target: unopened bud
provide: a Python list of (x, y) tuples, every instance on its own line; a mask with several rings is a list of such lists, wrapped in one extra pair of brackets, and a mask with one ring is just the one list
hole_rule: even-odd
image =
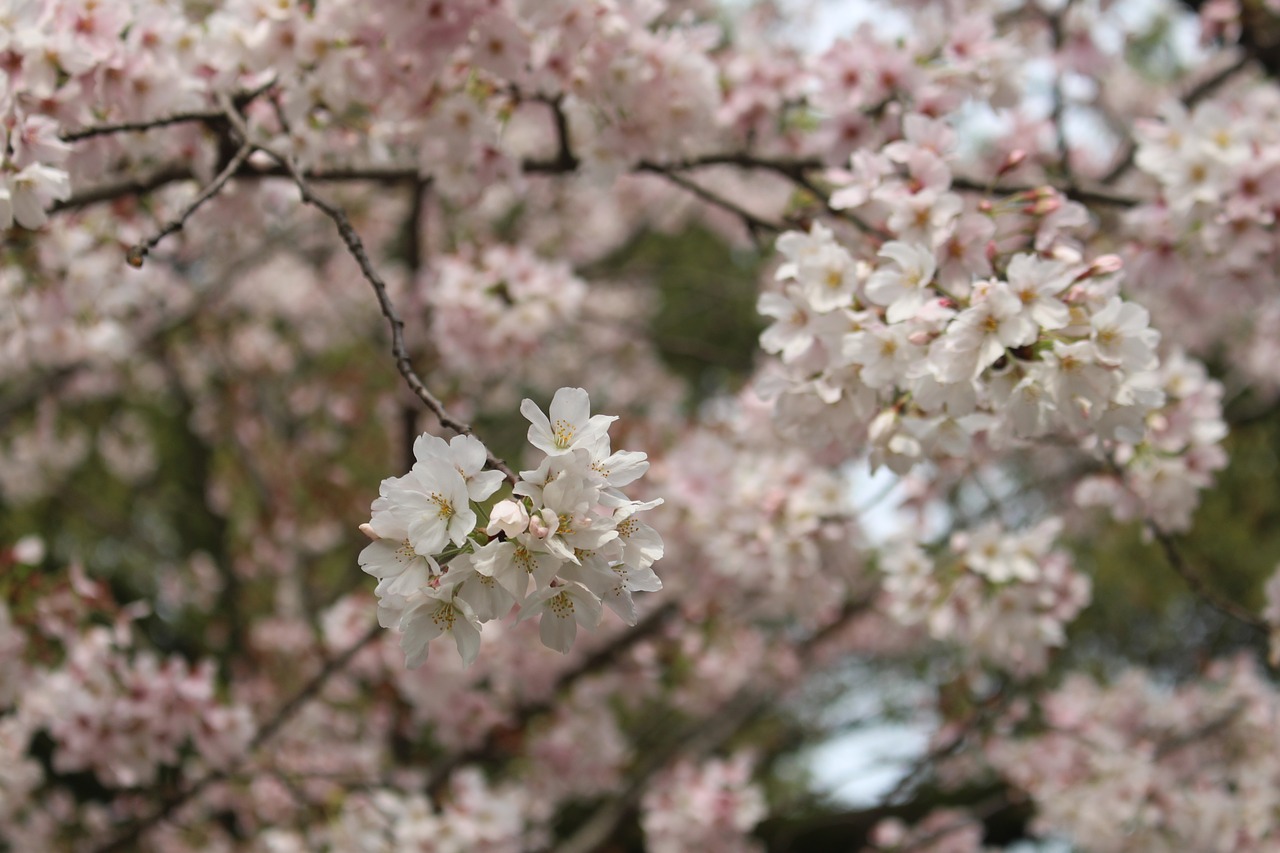
[(530, 517), (523, 503), (508, 499), (500, 502), (494, 506), (490, 517), (490, 521), (485, 530), (486, 534), (493, 536), (500, 532), (508, 537), (514, 537), (529, 528)]
[(559, 528), (559, 519), (550, 509), (544, 508), (539, 513), (532, 516), (529, 521), (528, 530), (536, 539), (545, 540)]
[(1019, 148), (1009, 152), (1004, 162), (998, 171), (998, 175), (1003, 175), (1023, 164), (1026, 160), (1028, 156), (1026, 150)]
[(1043, 216), (1056, 211), (1062, 206), (1062, 201), (1060, 196), (1055, 192), (1049, 189), (1049, 192), (1039, 194), (1033, 203), (1024, 208), (1025, 213), (1036, 216)]
[(382, 538), (376, 533), (371, 525), (367, 522), (359, 525), (359, 531), (372, 541), (378, 541)]
[(1107, 275), (1117, 272), (1122, 268), (1123, 262), (1119, 255), (1113, 254), (1109, 254), (1100, 256), (1094, 260), (1089, 269), (1089, 275)]

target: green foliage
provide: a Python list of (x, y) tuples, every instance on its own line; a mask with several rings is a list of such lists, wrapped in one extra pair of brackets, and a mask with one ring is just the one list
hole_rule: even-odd
[[(1193, 675), (1204, 661), (1244, 647), (1257, 647), (1257, 635), (1196, 599), (1165, 558), (1158, 542), (1145, 541), (1139, 524), (1104, 526), (1073, 543), (1078, 565), (1093, 578), (1093, 602), (1072, 627), (1069, 648), (1075, 663), (1090, 662), (1102, 669), (1132, 663), (1160, 668), (1174, 675)], [(1234, 428), (1225, 445), (1231, 464), (1217, 476), (1217, 487), (1204, 492), (1190, 533), (1175, 538), (1188, 566), (1220, 595), (1258, 613), (1263, 606), (1261, 588), (1280, 562), (1280, 493), (1275, 489), (1277, 458), (1280, 453), (1280, 425), (1274, 419), (1262, 419)]]
[(755, 308), (764, 256), (760, 252), (733, 248), (719, 235), (698, 225), (677, 233), (645, 232), (594, 270), (593, 275), (618, 277), (641, 276), (653, 282), (659, 301), (647, 329), (665, 364), (687, 381), (696, 399), (702, 399), (718, 391), (736, 390), (746, 381), (754, 360), (763, 323)]

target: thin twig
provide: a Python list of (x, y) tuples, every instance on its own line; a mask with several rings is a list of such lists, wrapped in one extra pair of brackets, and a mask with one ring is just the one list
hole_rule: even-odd
[[(1053, 103), (1050, 119), (1055, 130), (1060, 166), (1065, 183), (1069, 186), (1074, 186), (1075, 182), (1070, 160), (1070, 149), (1066, 135), (1065, 122), (1066, 99), (1063, 84), (1064, 70), (1060, 67), (1055, 69), (1052, 95)], [(1073, 0), (1068, 0), (1060, 10), (1046, 16), (1051, 38), (1053, 51), (1055, 56), (1061, 51), (1064, 39), (1063, 26), (1063, 18), (1070, 10)]]
[[(392, 301), (386, 284), (377, 271), (363, 243), (344, 210), (315, 195), (306, 179), (292, 157), (255, 143), (254, 148), (268, 155), (288, 171), (300, 193), (303, 203), (316, 208), (331, 220), (344, 244), (360, 269), (363, 276), (373, 289), (391, 331), (393, 356), (398, 370), (412, 391), (433, 413), (442, 425), (458, 434), (475, 435), (470, 425), (453, 417), (427, 387), (414, 369), (404, 339), (404, 323)], [(250, 133), (242, 117), (228, 102), (225, 106), (228, 119), (246, 144), (250, 142)], [(490, 467), (501, 472), (510, 483), (517, 483), (517, 477), (510, 467), (486, 448), (487, 460)]]
[(1075, 186), (1059, 186), (1049, 183), (1037, 186), (1025, 185), (991, 187), (986, 183), (981, 183), (968, 178), (957, 177), (952, 180), (952, 187), (959, 190), (989, 194), (993, 192), (1009, 195), (1032, 193), (1047, 187), (1055, 190), (1070, 199), (1081, 203), (1124, 208), (1131, 208), (1143, 203), (1140, 199), (1099, 189), (1088, 189)]
[(203, 205), (223, 190), (228, 182), (237, 172), (253, 151), (253, 147), (246, 141), (226, 165), (204, 189), (174, 218), (148, 239), (131, 247), (127, 253), (127, 263), (136, 268), (141, 267), (150, 251), (169, 235), (182, 229), (189, 218)]
[(1188, 564), (1172, 538), (1148, 518), (1144, 522), (1145, 529), (1159, 544), (1168, 563), (1185, 582), (1192, 592), (1220, 613), (1266, 635), (1270, 632), (1265, 621), (1237, 603), (1221, 595), (1207, 585), (1202, 577)]
[[(147, 177), (89, 188), (75, 193), (70, 199), (56, 203), (50, 210), (50, 214), (81, 208), (126, 197), (145, 195), (172, 184), (197, 178), (187, 166), (171, 165)], [(366, 167), (358, 168), (306, 170), (302, 174), (310, 183), (334, 183), (363, 182), (396, 185), (422, 180), (416, 168), (398, 167)], [(238, 180), (261, 180), (275, 178), (291, 178), (290, 174), (283, 166), (263, 167), (244, 165), (233, 177)]]
[(644, 161), (637, 166), (637, 171), (659, 175), (707, 203), (731, 213), (739, 218), (754, 239), (762, 231), (779, 233), (787, 229), (786, 225), (767, 220), (751, 212), (734, 202), (692, 181), (660, 164)]
[[(628, 782), (622, 790), (612, 794), (573, 835), (555, 847), (555, 853), (589, 853), (605, 845), (641, 798), (651, 779), (659, 773), (678, 755), (699, 756), (720, 748), (746, 725), (765, 711), (779, 698), (777, 693), (746, 686), (713, 713), (675, 735), (661, 746), (646, 752), (637, 766), (628, 775)], [(847, 601), (838, 616), (803, 642), (800, 649), (802, 658), (811, 655), (828, 639), (873, 605), (874, 597)]]

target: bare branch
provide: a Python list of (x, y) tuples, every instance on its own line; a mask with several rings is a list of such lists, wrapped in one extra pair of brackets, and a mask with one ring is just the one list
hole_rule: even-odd
[(1246, 608), (1220, 594), (1215, 590), (1209, 587), (1199, 573), (1188, 564), (1172, 537), (1161, 529), (1148, 518), (1144, 523), (1144, 528), (1159, 544), (1169, 565), (1182, 578), (1193, 593), (1218, 612), (1265, 635), (1269, 633), (1267, 623)]
[(637, 167), (637, 171), (659, 175), (705, 202), (735, 215), (741, 220), (754, 239), (761, 231), (779, 233), (785, 230), (788, 226), (765, 219), (751, 212), (734, 202), (659, 164), (643, 161)]
[(1035, 192), (1046, 187), (1054, 189), (1070, 199), (1081, 203), (1111, 207), (1130, 208), (1142, 204), (1143, 200), (1098, 189), (1087, 189), (1076, 186), (1059, 186), (1049, 183), (1038, 186), (1022, 185), (1001, 187), (997, 186), (993, 187), (970, 179), (957, 177), (952, 182), (952, 187), (959, 190), (989, 194), (994, 192), (1012, 195)]
[[(313, 193), (307, 180), (292, 158), (265, 146), (255, 144), (254, 148), (268, 155), (288, 171), (299, 191), (303, 202), (317, 209), (331, 220), (343, 242), (359, 267), (363, 276), (373, 289), (391, 331), (393, 354), (397, 368), (413, 393), (430, 409), (442, 425), (458, 434), (475, 435), (471, 427), (448, 413), (443, 404), (426, 386), (413, 367), (404, 339), (404, 323), (390, 297), (387, 285), (375, 268), (361, 239), (343, 209), (320, 198)], [(230, 103), (225, 105), (228, 119), (246, 144), (250, 143), (250, 133), (243, 119)], [(486, 448), (487, 460), (490, 467), (501, 472), (510, 483), (517, 483), (517, 477), (510, 467)]]
[[(677, 755), (700, 756), (720, 748), (747, 724), (761, 714), (777, 700), (777, 693), (746, 686), (714, 712), (678, 733), (662, 745), (645, 753), (638, 766), (628, 774), (628, 783), (621, 791), (613, 793), (572, 836), (555, 848), (556, 853), (589, 853), (602, 847), (639, 801), (651, 779), (665, 768)], [(875, 597), (848, 601), (834, 621), (816, 632), (802, 643), (800, 650), (802, 656), (811, 655), (828, 639), (872, 606)]]
[(141, 267), (150, 251), (167, 236), (182, 229), (189, 218), (196, 210), (223, 190), (228, 182), (236, 173), (254, 150), (252, 146), (246, 142), (238, 150), (228, 163), (202, 191), (174, 218), (148, 239), (131, 247), (127, 254), (127, 263), (136, 268)]
[[(1066, 134), (1065, 123), (1066, 99), (1063, 83), (1065, 71), (1058, 67), (1055, 71), (1052, 92), (1052, 109), (1050, 120), (1054, 128), (1060, 166), (1064, 180), (1068, 186), (1074, 186), (1075, 181), (1070, 160), (1070, 150)], [(1062, 48), (1064, 39), (1063, 20), (1074, 0), (1067, 0), (1058, 12), (1046, 14), (1054, 55), (1058, 54)]]

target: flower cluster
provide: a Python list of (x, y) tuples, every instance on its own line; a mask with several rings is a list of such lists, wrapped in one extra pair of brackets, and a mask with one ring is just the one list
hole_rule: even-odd
[(1032, 830), (1038, 833), (1065, 833), (1081, 848), (1107, 853), (1129, 850), (1263, 851), (1276, 849), (1278, 840), (1275, 816), (1280, 808), (1280, 765), (1273, 750), (1258, 748), (1276, 738), (1280, 701), (1273, 686), (1244, 659), (1214, 662), (1201, 681), (1172, 689), (1144, 673), (1131, 670), (1108, 686), (1077, 674), (1040, 702), (1047, 730), (996, 743), (987, 753), (996, 768), (1033, 797), (1037, 811)]
[(890, 615), (906, 625), (924, 623), (933, 638), (953, 642), (979, 658), (1018, 675), (1038, 674), (1047, 666), (1049, 649), (1065, 645), (1065, 628), (1090, 601), (1090, 579), (1074, 570), (1067, 554), (1052, 547), (1062, 525), (1054, 518), (1025, 531), (1015, 534), (992, 522), (974, 531), (954, 534), (949, 546), (957, 559), (951, 564), (935, 561), (913, 542), (900, 545), (887, 552), (882, 567), (886, 575), (884, 586)]
[(1275, 237), (1276, 211), (1280, 204), (1280, 140), (1275, 128), (1280, 106), (1273, 87), (1249, 86), (1233, 95), (1187, 108), (1179, 102), (1163, 103), (1157, 118), (1135, 123), (1135, 165), (1159, 186), (1158, 197), (1126, 214), (1129, 265), (1134, 286), (1151, 304), (1158, 323), (1195, 354), (1208, 355), (1225, 341), (1234, 356), (1232, 363), (1252, 381), (1274, 394), (1277, 388), (1273, 361), (1275, 316), (1280, 309), (1274, 270), (1280, 262), (1280, 248)]
[(473, 662), (479, 652), (481, 623), (503, 617), (519, 604), (521, 620), (538, 616), (542, 643), (564, 653), (572, 647), (578, 627), (595, 628), (606, 604), (630, 625), (638, 619), (632, 592), (660, 590), (662, 584), (650, 566), (664, 554), (661, 537), (638, 516), (662, 501), (634, 502), (619, 490), (642, 476), (649, 466), (645, 453), (611, 450), (608, 429), (615, 417), (591, 414), (586, 390), (564, 387), (555, 394), (547, 416), (533, 401), (525, 399), (520, 411), (531, 422), (527, 440), (545, 455), (537, 469), (522, 471), (510, 497), (492, 504), (482, 528), (479, 515), (502, 486), (503, 474), (485, 469), (488, 452), (474, 436), (458, 436), (450, 442), (425, 434), (414, 443), (416, 463), (406, 476), (384, 480), (365, 532), (375, 540), (360, 553), (360, 568), (378, 578), (379, 620), (384, 627), (400, 629), (408, 666), (416, 667), (426, 660), (430, 641), (443, 634), (451, 635), (465, 663)]
[(487, 783), (482, 773), (473, 768), (467, 768), (454, 775), (445, 804), (438, 805), (421, 792), (405, 793), (397, 789), (383, 788), (347, 798), (338, 817), (328, 827), (321, 827), (307, 835), (282, 832), (267, 849), (291, 853), (312, 850), (355, 850), (386, 853), (408, 849), (428, 849), (446, 851), (482, 850), (491, 853), (517, 853), (537, 845), (527, 836), (522, 816), (528, 809), (527, 798), (519, 788), (510, 785), (494, 786)]
[(461, 374), (489, 378), (509, 371), (513, 353), (525, 359), (534, 353), (551, 333), (579, 318), (587, 291), (586, 284), (574, 275), (567, 265), (544, 262), (526, 248), (495, 245), (485, 249), (472, 261), (463, 256), (449, 256), (434, 264), (429, 288), (424, 288), (430, 309), (432, 337), (447, 367)]
[[(758, 307), (775, 322), (760, 337), (764, 350), (779, 354), (788, 372), (779, 387), (778, 412), (783, 425), (823, 441), (844, 430), (846, 443), (867, 436), (874, 462), (902, 473), (928, 458), (965, 457), (979, 434), (998, 447), (1054, 433), (1137, 443), (1144, 437), (1146, 416), (1165, 401), (1156, 377), (1158, 333), (1150, 328), (1147, 310), (1119, 296), (1119, 259), (1108, 255), (1087, 263), (1063, 235), (1083, 222), (1083, 211), (1048, 189), (968, 212), (960, 195), (950, 190), (951, 174), (944, 155), (954, 146), (954, 133), (945, 123), (908, 115), (904, 139), (886, 146), (882, 153), (855, 155), (850, 182), (833, 197), (833, 204), (868, 217), (892, 237), (871, 257), (854, 255), (828, 228), (816, 223), (808, 233), (788, 232), (777, 243), (786, 260), (777, 272), (783, 291), (763, 293)], [(1032, 233), (1032, 251), (997, 251), (995, 239), (1012, 230), (1011, 236)]]
[(153, 784), (161, 766), (176, 766), (184, 749), (193, 744), (203, 759), (216, 766), (223, 766), (242, 753), (252, 734), (252, 718), (246, 705), (222, 705), (215, 690), (213, 661), (206, 660), (193, 667), (175, 656), (163, 660), (149, 652), (129, 653), (114, 632), (100, 626), (71, 639), (65, 662), (55, 670), (38, 673), (29, 684), (19, 719), (29, 731), (46, 730), (56, 745), (52, 760), (57, 772), (92, 771), (104, 785), (135, 786)]
[(1203, 365), (1174, 350), (1156, 372), (1166, 403), (1148, 418), (1148, 430), (1141, 444), (1119, 443), (1114, 450), (1115, 462), (1121, 466), (1118, 474), (1099, 474), (1083, 478), (1076, 486), (1072, 497), (1078, 506), (1105, 506), (1117, 520), (1147, 519), (1166, 532), (1189, 530), (1201, 491), (1212, 486), (1214, 473), (1227, 465), (1227, 455), (1221, 444), (1227, 433), (1221, 402), (1223, 390), (1221, 383), (1209, 377)]
[(647, 849), (656, 853), (673, 853), (695, 849), (712, 853), (743, 853), (760, 848), (747, 835), (766, 814), (766, 805), (762, 790), (750, 780), (754, 761), (745, 753), (728, 760), (711, 760), (698, 767), (686, 761), (676, 765), (653, 784), (643, 798), (641, 822), (645, 834)]

